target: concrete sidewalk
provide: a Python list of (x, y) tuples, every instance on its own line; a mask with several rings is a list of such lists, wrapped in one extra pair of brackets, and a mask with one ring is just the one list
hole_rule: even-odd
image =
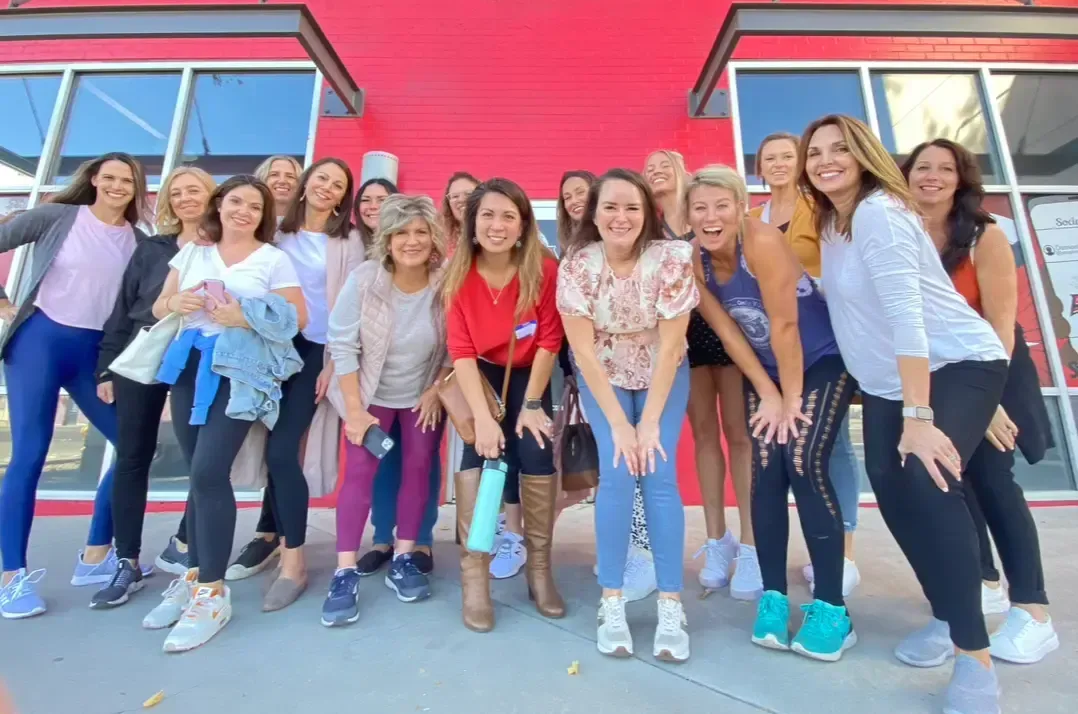
[[(701, 509), (689, 508), (685, 597), (693, 647), (692, 661), (680, 666), (656, 663), (650, 655), (655, 619), (654, 597), (628, 606), (638, 655), (626, 661), (599, 656), (594, 645), (598, 589), (591, 571), (594, 558), (591, 506), (579, 506), (565, 513), (557, 528), (556, 576), (570, 611), (563, 621), (545, 620), (529, 602), (523, 575), (494, 584), (498, 627), (486, 636), (470, 632), (459, 622), (460, 591), (451, 526), (454, 508), (444, 507), (436, 534), (434, 598), (412, 606), (399, 603), (378, 576), (363, 581), (361, 620), (352, 627), (329, 631), (318, 624), (320, 605), (334, 565), (333, 512), (313, 511), (309, 541), (312, 587), (300, 601), (283, 612), (263, 614), (259, 605), (269, 574), (234, 585), (234, 621), (206, 647), (180, 656), (160, 652), (165, 633), (141, 630), (140, 623), (172, 576), (160, 573), (127, 606), (102, 613), (87, 608), (92, 591), (68, 586), (74, 554), (88, 527), (86, 518), (43, 518), (36, 523), (31, 546), (32, 565), (50, 568), (42, 589), (51, 609), (47, 615), (28, 621), (0, 621), (0, 674), (14, 694), (19, 714), (117, 714), (141, 711), (142, 702), (161, 690), (167, 695), (154, 714), (217, 710), (245, 714), (308, 714), (332, 712), (501, 714), (718, 712), (724, 714), (938, 713), (950, 667), (920, 671), (903, 666), (890, 653), (901, 636), (924, 623), (929, 614), (912, 574), (875, 510), (862, 509), (857, 555), (864, 581), (849, 602), (861, 641), (839, 664), (824, 664), (755, 647), (749, 639), (755, 608), (717, 592), (702, 600), (691, 553), (704, 540)], [(1078, 509), (1036, 509), (1054, 614), (1063, 647), (1038, 666), (999, 665), (1006, 712), (1063, 714), (1077, 711), (1078, 565)], [(810, 598), (799, 568), (808, 559), (798, 530), (790, 547), (790, 595), (797, 604)], [(178, 519), (170, 513), (147, 518), (146, 556), (156, 555)], [(258, 511), (243, 510), (237, 528), (237, 550), (252, 532)], [(581, 663), (578, 677), (566, 674), (573, 660)]]

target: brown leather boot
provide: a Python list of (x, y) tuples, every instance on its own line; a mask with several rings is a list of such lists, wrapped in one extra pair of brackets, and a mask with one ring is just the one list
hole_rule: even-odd
[(526, 572), (530, 598), (534, 599), (538, 612), (547, 618), (562, 618), (565, 614), (565, 604), (557, 590), (551, 571), (551, 550), (556, 501), (558, 494), (559, 480), (557, 476), (537, 476), (520, 474), (520, 494), (523, 513), (525, 540), (527, 551)]
[(478, 468), (455, 473), (455, 494), (457, 519), (457, 528), (461, 543), (460, 552), (462, 596), (462, 618), (466, 627), (477, 632), (490, 632), (495, 625), (493, 605), (490, 594), (489, 577), (490, 557), (489, 553), (474, 553), (468, 550), (466, 546), (471, 521), (477, 497), (481, 471)]

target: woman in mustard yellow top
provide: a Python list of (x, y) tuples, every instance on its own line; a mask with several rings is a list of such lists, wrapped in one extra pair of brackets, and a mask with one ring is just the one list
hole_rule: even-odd
[[(814, 278), (820, 279), (821, 265), (819, 237), (815, 229), (813, 206), (796, 185), (799, 138), (788, 133), (776, 133), (765, 137), (757, 151), (755, 172), (771, 191), (771, 197), (766, 203), (751, 210), (750, 215), (778, 228), (783, 232), (807, 272)], [(859, 571), (853, 559), (853, 534), (856, 529), (862, 466), (858, 462), (850, 439), (848, 415), (840, 427), (831, 457), (830, 474), (838, 498), (846, 533), (846, 554), (843, 582), (843, 597), (849, 596), (860, 581)], [(812, 566), (807, 564), (802, 571), (810, 584), (814, 581)]]

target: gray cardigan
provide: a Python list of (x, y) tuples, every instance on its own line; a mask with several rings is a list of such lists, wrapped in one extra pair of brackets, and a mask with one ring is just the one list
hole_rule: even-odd
[[(80, 209), (80, 205), (54, 204), (47, 203), (18, 215), (8, 222), (0, 224), (0, 253), (5, 253), (27, 244), (34, 244), (29, 278), (22, 295), (16, 296), (18, 307), (16, 317), (0, 339), (0, 361), (4, 358), (7, 345), (11, 336), (35, 311), (34, 303), (40, 284), (71, 230)], [(145, 235), (139, 228), (133, 227), (136, 241), (145, 239)], [(0, 299), (10, 299), (8, 293), (0, 285)]]

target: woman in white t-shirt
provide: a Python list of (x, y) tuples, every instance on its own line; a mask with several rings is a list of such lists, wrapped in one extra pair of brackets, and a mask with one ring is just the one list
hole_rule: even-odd
[[(202, 238), (213, 245), (187, 244), (170, 263), (171, 269), (152, 312), (159, 319), (176, 312), (184, 316), (184, 329), (177, 341), (191, 346), (181, 366), (170, 365), (171, 347), (159, 378), (171, 367), (177, 372), (171, 394), (172, 421), (180, 445), (191, 467), (187, 516), (191, 571), (167, 590), (164, 601), (143, 622), (147, 628), (164, 628), (179, 620), (166, 640), (165, 651), (186, 651), (209, 641), (231, 618), (230, 592), (223, 582), (235, 531), (236, 503), (230, 479), (231, 467), (253, 423), (225, 415), (231, 392), (229, 379), (214, 374), (210, 368), (214, 341), (227, 328), (249, 328), (239, 300), (264, 297), (273, 291), (295, 306), (300, 330), (307, 325), (307, 310), (296, 272), (286, 254), (272, 245), (276, 227), (270, 188), (253, 176), (236, 176), (223, 183), (212, 195), (201, 228)], [(225, 291), (224, 300), (212, 297), (220, 288)]]
[(979, 446), (996, 411), (1008, 373), (1008, 356), (992, 327), (958, 294), (922, 221), (906, 181), (882, 143), (864, 123), (848, 116), (830, 115), (813, 122), (806, 131), (799, 150), (800, 186), (815, 201), (817, 233), (821, 236), (822, 284), (838, 346), (846, 365), (862, 390), (866, 467), (883, 518), (911, 564), (933, 609), (934, 621), (901, 642), (894, 652), (900, 661), (918, 667), (941, 666), (953, 657), (955, 664), (943, 711), (976, 714), (999, 711), (999, 684), (990, 659), (989, 639), (982, 613), (978, 538), (959, 483), (964, 465)]

